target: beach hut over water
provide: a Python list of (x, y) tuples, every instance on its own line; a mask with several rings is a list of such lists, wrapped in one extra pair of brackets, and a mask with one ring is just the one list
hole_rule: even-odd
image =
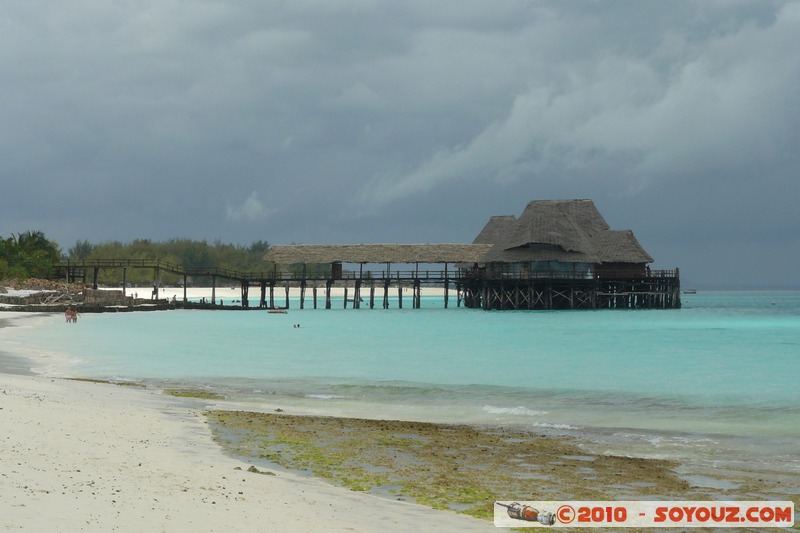
[(648, 265), (654, 261), (630, 230), (612, 230), (590, 199), (570, 200), (538, 200), (530, 202), (518, 218), (512, 215), (492, 216), (472, 243), (491, 246), (479, 262), (463, 272), (462, 293), (467, 306), (487, 309), (680, 308), (678, 269), (652, 271)]
[(493, 216), (474, 240), (473, 244), (491, 244), (492, 246), (482, 259), (488, 277), (555, 278), (587, 279), (617, 277), (643, 277), (653, 259), (643, 248), (630, 230), (612, 230), (595, 206), (591, 199), (576, 200), (539, 200), (530, 202), (518, 219), (513, 215)]
[(306, 290), (311, 289), (314, 309), (317, 305), (318, 288), (324, 289), (325, 309), (331, 309), (332, 287), (344, 289), (343, 307), (361, 308), (362, 303), (374, 309), (376, 292), (383, 308), (389, 308), (390, 289), (397, 294), (397, 306), (402, 308), (404, 292), (411, 292), (411, 308), (421, 308), (423, 285), (443, 290), (444, 307), (448, 308), (451, 289), (455, 289), (458, 306), (487, 309), (520, 309), (677, 308), (681, 307), (679, 272), (677, 268), (670, 270), (653, 270), (649, 266), (653, 261), (630, 230), (612, 230), (590, 199), (574, 200), (538, 200), (528, 203), (521, 215), (492, 216), (471, 244), (303, 244), (271, 246), (264, 256), (264, 269), (257, 272), (241, 272), (212, 266), (190, 269), (159, 260), (109, 259), (60, 263), (53, 268), (53, 279), (72, 281), (81, 278), (86, 282), (88, 272), (92, 271), (94, 288), (101, 269), (121, 269), (124, 296), (127, 268), (145, 268), (154, 270), (154, 296), (158, 289), (161, 271), (183, 276), (183, 305), (188, 305), (186, 289), (188, 279), (195, 276), (210, 277), (212, 281), (211, 305), (216, 306), (214, 289), (219, 278), (241, 284), (241, 307), (249, 308), (249, 288), (260, 287), (259, 308), (276, 309), (275, 290), (283, 285), (285, 308), (289, 307), (290, 285), (300, 289), (300, 309), (304, 308)]
[[(648, 266), (654, 260), (644, 249), (630, 230), (612, 230), (590, 199), (572, 200), (538, 200), (530, 202), (519, 217), (511, 215), (492, 216), (471, 244), (401, 244), (275, 245), (263, 257), (274, 265), (274, 279), (270, 281), (270, 292), (278, 278), (301, 286), (301, 308), (306, 284), (325, 283), (326, 308), (330, 307), (330, 289), (333, 283), (346, 283), (351, 280), (354, 290), (354, 307), (358, 307), (362, 284), (369, 285), (371, 308), (375, 287), (381, 287), (386, 308), (390, 284), (398, 288), (398, 297), (402, 302), (402, 284), (410, 286), (413, 292), (413, 307), (419, 307), (421, 283), (445, 287), (445, 308), (448, 300), (448, 286), (456, 286), (459, 305), (487, 309), (680, 308), (678, 269), (654, 271)], [(397, 269), (402, 264), (413, 265), (413, 269)], [(441, 265), (431, 270), (420, 265)], [(343, 270), (345, 264), (353, 265), (353, 270)], [(345, 287), (345, 307), (347, 303), (347, 291)]]

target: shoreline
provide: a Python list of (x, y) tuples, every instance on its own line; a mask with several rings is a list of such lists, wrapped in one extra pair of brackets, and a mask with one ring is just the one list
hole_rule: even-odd
[[(120, 287), (101, 287), (97, 290), (119, 294), (107, 301), (47, 303), (12, 303), (0, 302), (0, 313), (63, 313), (68, 307), (76, 307), (80, 311), (87, 313), (150, 311), (182, 309), (259, 310), (270, 310), (258, 306), (260, 292), (256, 286), (248, 295), (250, 307), (242, 307), (241, 288), (225, 286), (221, 287), (186, 287), (186, 302), (183, 301), (185, 290), (181, 287), (160, 287), (157, 298), (152, 297), (153, 289), (145, 287), (133, 287), (126, 290), (124, 299)], [(284, 286), (276, 286), (273, 291), (274, 308), (280, 310), (300, 308), (301, 287), (289, 286), (288, 297)], [(330, 289), (331, 300), (337, 302), (337, 307), (347, 297), (348, 304), (352, 307), (354, 288), (345, 281), (341, 281)], [(419, 292), (423, 301), (432, 298), (444, 298), (446, 290), (442, 287), (423, 286)], [(409, 283), (401, 282), (403, 299), (407, 301), (406, 305), (410, 307), (413, 290)], [(304, 296), (304, 308), (309, 309), (314, 305), (313, 286), (308, 286)], [(317, 287), (317, 306), (325, 307), (325, 285)], [(398, 285), (392, 285), (388, 293), (388, 300), (394, 302), (398, 299)], [(453, 287), (447, 290), (452, 307), (457, 305), (457, 290)], [(382, 305), (383, 291), (375, 289), (375, 308)], [(362, 306), (367, 306), (368, 294), (366, 288), (361, 297)], [(24, 296), (28, 297), (49, 291), (25, 291)], [(268, 292), (265, 301), (270, 302)]]
[[(558, 437), (547, 437), (554, 446), (554, 450), (561, 450), (550, 455), (547, 463), (551, 469), (543, 472), (530, 472), (533, 487), (537, 487), (542, 484), (542, 480), (536, 478), (537, 474), (543, 476), (543, 480), (550, 485), (553, 494), (547, 499), (565, 499), (571, 494), (577, 494), (577, 487), (580, 482), (586, 483), (586, 476), (593, 465), (614, 461), (618, 470), (626, 469), (631, 473), (627, 477), (628, 486), (624, 490), (617, 488), (617, 492), (610, 491), (593, 493), (593, 499), (640, 499), (659, 497), (687, 500), (692, 499), (761, 499), (779, 494), (775, 490), (775, 483), (767, 484), (750, 475), (736, 475), (732, 472), (708, 472), (707, 480), (695, 475), (691, 483), (686, 484), (686, 476), (680, 475), (681, 465), (652, 459), (639, 459), (628, 457), (606, 458), (596, 461), (602, 454), (578, 452), (571, 448), (569, 439)], [(103, 412), (105, 407), (102, 399), (99, 405), (92, 403), (92, 390), (85, 387), (96, 387), (120, 390), (129, 388), (105, 384), (75, 382), (43, 376), (31, 377), (0, 375), (0, 401), (5, 400), (3, 394), (10, 379), (19, 388), (25, 390), (25, 380), (30, 379), (30, 384), (50, 382), (55, 389), (36, 398), (38, 402), (61, 404), (62, 412), (56, 415), (55, 425), (51, 419), (39, 420), (36, 424), (48, 428), (35, 437), (43, 442), (56, 442), (61, 447), (63, 435), (52, 428), (57, 426), (64, 409), (82, 411), (83, 415), (78, 417), (77, 422), (79, 426), (86, 423), (85, 418), (94, 418), (106, 434), (113, 434), (114, 429), (102, 425), (103, 417), (98, 416), (86, 417), (86, 413)], [(381, 420), (361, 421), (344, 417), (307, 417), (297, 416), (292, 419), (293, 424), (312, 434), (311, 441), (315, 443), (315, 448), (332, 448), (331, 444), (337, 440), (336, 433), (320, 425), (320, 418), (336, 421), (336, 423), (351, 428), (347, 431), (363, 432), (370, 431), (389, 422), (393, 424), (408, 424), (399, 432), (403, 435), (413, 435), (412, 440), (426, 440), (436, 428), (453, 427), (448, 424), (427, 424), (419, 422), (400, 422)], [(180, 400), (165, 395), (161, 390), (153, 389), (127, 390), (124, 394), (126, 404), (133, 412), (140, 412), (142, 417), (148, 417), (154, 410), (161, 412), (166, 409), (163, 404), (181, 405), (184, 410), (179, 416), (169, 418), (187, 418), (191, 421), (205, 420), (203, 414), (207, 408), (221, 409), (238, 408), (245, 414), (229, 415), (249, 418), (254, 418), (241, 404), (230, 404), (224, 408), (225, 402), (212, 402), (197, 400)], [(230, 444), (212, 442), (209, 427), (214, 425), (202, 423), (200, 430), (191, 432), (191, 436), (184, 434), (180, 446), (195, 446), (191, 442), (198, 436), (204, 447), (210, 446), (211, 454), (217, 457), (209, 460), (234, 461), (245, 471), (251, 464), (260, 469), (277, 472), (279, 477), (287, 476), (302, 485), (307, 481), (313, 485), (305, 489), (306, 493), (313, 490), (320, 484), (340, 492), (334, 493), (344, 495), (360, 494), (346, 489), (333, 487), (312, 477), (298, 475), (275, 468), (276, 464), (267, 462), (262, 458), (242, 454), (241, 450)], [(465, 439), (463, 431), (472, 431), (471, 426), (459, 426), (458, 433), (462, 437), (454, 437), (449, 445), (455, 449), (454, 453), (466, 458), (478, 459), (480, 454), (474, 455), (478, 449), (473, 444), (475, 439)], [(441, 461), (428, 454), (416, 459), (418, 465), (424, 465), (428, 469), (435, 469), (441, 467)], [(112, 453), (111, 449), (120, 444), (100, 439), (92, 445), (98, 450), (105, 450), (107, 455)], [(365, 496), (389, 502), (390, 507), (383, 511), (390, 516), (397, 512), (406, 512), (392, 507), (395, 502), (386, 499), (385, 496), (398, 497), (392, 494), (383, 494), (381, 499), (366, 493)], [(153, 479), (142, 480), (141, 484), (154, 492), (165, 490), (153, 475)], [(659, 482), (668, 480), (672, 489), (654, 493), (655, 487), (653, 479)], [(496, 499), (526, 499), (528, 495), (517, 492), (512, 494), (497, 494)], [(165, 429), (159, 428), (149, 430), (153, 434), (140, 436), (139, 441), (144, 441), (161, 432), (168, 433), (174, 429)], [(26, 418), (35, 419), (29, 411), (36, 410), (37, 402), (31, 401), (23, 411), (28, 410)], [(14, 427), (21, 422), (5, 420), (6, 412), (0, 410), (0, 421), (14, 425), (4, 427)], [(366, 531), (376, 528), (386, 529), (386, 523), (382, 520), (380, 525), (372, 524), (364, 529)], [(436, 517), (435, 521), (440, 521), (437, 529), (449, 530), (444, 524), (448, 519)], [(604, 486), (608, 486), (610, 481), (593, 480), (589, 485)], [(56, 482), (64, 477), (57, 473), (51, 473), (49, 481)], [(481, 526), (491, 523), (471, 521), (464, 527)], [(66, 402), (53, 401), (66, 394), (72, 395), (70, 401)], [(646, 465), (637, 478), (633, 474), (637, 465)], [(11, 318), (27, 319), (28, 314), (21, 313), (17, 315), (7, 315)], [(97, 475), (104, 477), (115, 475), (114, 472), (104, 471)], [(343, 517), (342, 525), (351, 519), (358, 521), (360, 517)], [(3, 487), (6, 480), (0, 477), (0, 493), (8, 487)], [(160, 406), (154, 408), (152, 401), (154, 397), (159, 398)], [(297, 513), (302, 514), (304, 510), (294, 508), (286, 514)], [(216, 439), (222, 441), (225, 433), (217, 431)], [(502, 456), (502, 447), (496, 443), (492, 445)], [(253, 431), (256, 435), (264, 431), (263, 427), (258, 427)], [(772, 499), (794, 499), (796, 504), (800, 504), (795, 496), (791, 498), (781, 497)], [(287, 467), (290, 471), (303, 470), (295, 468), (291, 464)], [(130, 448), (135, 446), (135, 440), (125, 444)], [(491, 434), (497, 428), (483, 428), (489, 430), (485, 433)], [(258, 413), (256, 417), (267, 417), (268, 413)], [(47, 456), (47, 451), (41, 451), (39, 456)], [(327, 461), (317, 454), (317, 461)], [(14, 517), (20, 509), (11, 510)], [(17, 442), (17, 447), (24, 447), (23, 442)], [(136, 474), (135, 469), (131, 469), (127, 474)], [(451, 512), (446, 512), (445, 516), (456, 516)], [(295, 523), (291, 523), (288, 527), (300, 527)], [(336, 477), (329, 477), (330, 481), (337, 482)], [(335, 500), (334, 506), (341, 504), (340, 500)], [(420, 530), (416, 523), (412, 529)], [(379, 487), (375, 492), (380, 493), (383, 489)], [(0, 325), (5, 321), (0, 315)], [(586, 458), (591, 455), (596, 458), (590, 460)], [(561, 478), (572, 481), (559, 482)], [(242, 504), (242, 509), (249, 509), (246, 505)], [(273, 521), (270, 515), (266, 520)], [(576, 441), (571, 441), (580, 443), (580, 436)], [(163, 499), (170, 496), (162, 494)], [(408, 474), (407, 469), (401, 476)], [(405, 494), (400, 498), (409, 498)], [(171, 408), (174, 415), (176, 408)], [(49, 471), (50, 466), (43, 467)], [(274, 476), (263, 476), (272, 479)], [(796, 483), (796, 475), (792, 482)], [(631, 489), (637, 487), (632, 494)], [(490, 498), (496, 496), (492, 492)], [(92, 507), (87, 501), (86, 506)], [(612, 481), (617, 478), (607, 478)], [(464, 530), (460, 525), (458, 530)], [(111, 393), (113, 397), (118, 393)], [(379, 464), (380, 469), (385, 467)], [(12, 350), (5, 349), (7, 353)], [(75, 432), (65, 431), (69, 434)], [(569, 459), (561, 457), (566, 455)], [(554, 462), (563, 464), (550, 464)], [(184, 419), (182, 423), (188, 423)], [(684, 484), (680, 484), (682, 478)], [(371, 507), (374, 503), (368, 503)], [(785, 484), (784, 489), (789, 487)], [(164, 474), (164, 470), (159, 471)]]
[(280, 531), (324, 529), (328, 531), (491, 531), (491, 523), (406, 502), (394, 501), (333, 486), (317, 479), (263, 469), (226, 455), (212, 438), (200, 402), (175, 398), (158, 391), (117, 386), (112, 384), (0, 373), (0, 421), (4, 427), (13, 428), (0, 443), (5, 465), (13, 465), (0, 476), (0, 523), (4, 528), (43, 531), (111, 530)]
[[(492, 523), (407, 502), (395, 501), (335, 486), (315, 478), (253, 466), (253, 462), (231, 457), (213, 438), (205, 415), (206, 401), (175, 397), (158, 390), (85, 380), (7, 373), (8, 368), (0, 365), (0, 426), (13, 429), (0, 440), (0, 452), (9, 468), (0, 473), (0, 528), (37, 531), (124, 530), (248, 532), (315, 530), (359, 532), (390, 531), (493, 531)], [(11, 320), (31, 321), (30, 313), (8, 314), (0, 318), (0, 328), (8, 327)], [(36, 364), (30, 357), (5, 347), (5, 357)]]
[[(239, 410), (217, 403), (208, 414), (215, 437), (229, 453), (271, 468), (282, 468), (324, 478), (345, 487), (355, 483), (372, 492), (457, 510), (478, 516), (491, 510), (490, 502), (498, 499), (561, 500), (567, 499), (608, 501), (619, 500), (791, 500), (800, 506), (800, 477), (795, 474), (691, 466), (684, 461), (602, 452), (595, 446), (584, 446), (586, 436), (553, 435), (518, 426), (362, 418), (288, 413), (279, 409), (274, 412)], [(419, 479), (425, 480), (422, 486), (438, 497), (420, 494)], [(480, 497), (460, 499), (459, 494), (485, 495), (484, 501)]]

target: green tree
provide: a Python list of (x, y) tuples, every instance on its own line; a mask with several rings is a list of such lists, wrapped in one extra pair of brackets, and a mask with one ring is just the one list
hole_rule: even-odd
[[(190, 271), (206, 269), (214, 267), (242, 272), (265, 272), (271, 269), (262, 259), (270, 245), (265, 241), (258, 241), (246, 246), (230, 244), (217, 241), (210, 245), (206, 240), (174, 239), (162, 242), (155, 242), (148, 239), (138, 239), (129, 243), (109, 242), (92, 245), (84, 242), (70, 250), (76, 254), (81, 250), (91, 250), (85, 259), (89, 261), (96, 260), (121, 260), (136, 259), (146, 261), (161, 261), (176, 265)], [(138, 285), (151, 285), (154, 280), (154, 271), (140, 268), (129, 268), (125, 276), (127, 282)], [(98, 281), (104, 284), (118, 284), (122, 278), (122, 274), (111, 269), (103, 269), (100, 273)], [(183, 283), (182, 276), (161, 272), (161, 283), (166, 284)], [(196, 285), (211, 283), (211, 278), (195, 278), (190, 281)]]
[(61, 254), (58, 244), (48, 239), (42, 231), (27, 231), (16, 235), (12, 234), (9, 238), (0, 241), (0, 261), (0, 275), (7, 277), (48, 277), (53, 265), (60, 260)]
[(68, 259), (77, 261), (84, 260), (90, 257), (94, 249), (94, 245), (93, 245), (86, 240), (78, 240), (73, 247), (69, 248), (68, 253)]

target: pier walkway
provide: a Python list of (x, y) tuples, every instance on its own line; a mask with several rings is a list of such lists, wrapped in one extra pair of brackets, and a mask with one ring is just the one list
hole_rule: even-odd
[[(257, 272), (248, 272), (212, 267), (186, 269), (178, 265), (158, 260), (124, 259), (61, 262), (54, 266), (51, 278), (70, 282), (81, 281), (97, 289), (99, 271), (104, 270), (120, 271), (120, 282), (124, 296), (128, 287), (127, 274), (128, 269), (148, 269), (153, 271), (153, 299), (157, 299), (161, 285), (161, 274), (165, 272), (182, 277), (183, 300), (175, 303), (175, 307), (217, 307), (216, 288), (221, 283), (238, 285), (241, 289), (240, 309), (250, 309), (250, 289), (259, 290), (258, 306), (254, 309), (288, 309), (290, 305), (290, 287), (299, 288), (299, 306), (302, 310), (308, 305), (332, 309), (332, 290), (335, 286), (344, 292), (343, 308), (389, 308), (389, 299), (395, 295), (400, 309), (404, 304), (404, 294), (411, 292), (409, 305), (413, 310), (421, 307), (421, 288), (425, 286), (443, 289), (443, 306), (448, 308), (454, 295), (455, 305), (488, 310), (554, 309), (591, 309), (680, 308), (680, 282), (678, 269), (648, 271), (644, 274), (625, 271), (605, 271), (600, 275), (587, 276), (585, 272), (546, 271), (507, 273), (492, 277), (471, 262), (454, 262), (449, 256), (439, 269), (420, 268), (419, 262), (404, 263), (415, 268), (392, 269), (392, 263), (386, 263), (382, 269), (364, 269), (365, 263), (355, 264), (356, 270), (343, 270), (340, 262), (333, 262), (323, 274), (315, 273), (306, 263), (289, 270), (282, 270), (272, 264), (272, 268)], [(188, 301), (187, 286), (199, 277), (211, 280), (212, 296), (210, 305)], [(283, 292), (283, 298), (276, 298), (276, 292)]]

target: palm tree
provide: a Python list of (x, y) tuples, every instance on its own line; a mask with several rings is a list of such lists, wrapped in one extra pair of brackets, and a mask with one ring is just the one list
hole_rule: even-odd
[(59, 261), (61, 255), (57, 243), (48, 240), (42, 231), (28, 231), (16, 235), (12, 234), (9, 238), (0, 241), (0, 258), (5, 264), (5, 274), (12, 274), (19, 277), (28, 277), (33, 276), (42, 277), (47, 275), (53, 263)]

